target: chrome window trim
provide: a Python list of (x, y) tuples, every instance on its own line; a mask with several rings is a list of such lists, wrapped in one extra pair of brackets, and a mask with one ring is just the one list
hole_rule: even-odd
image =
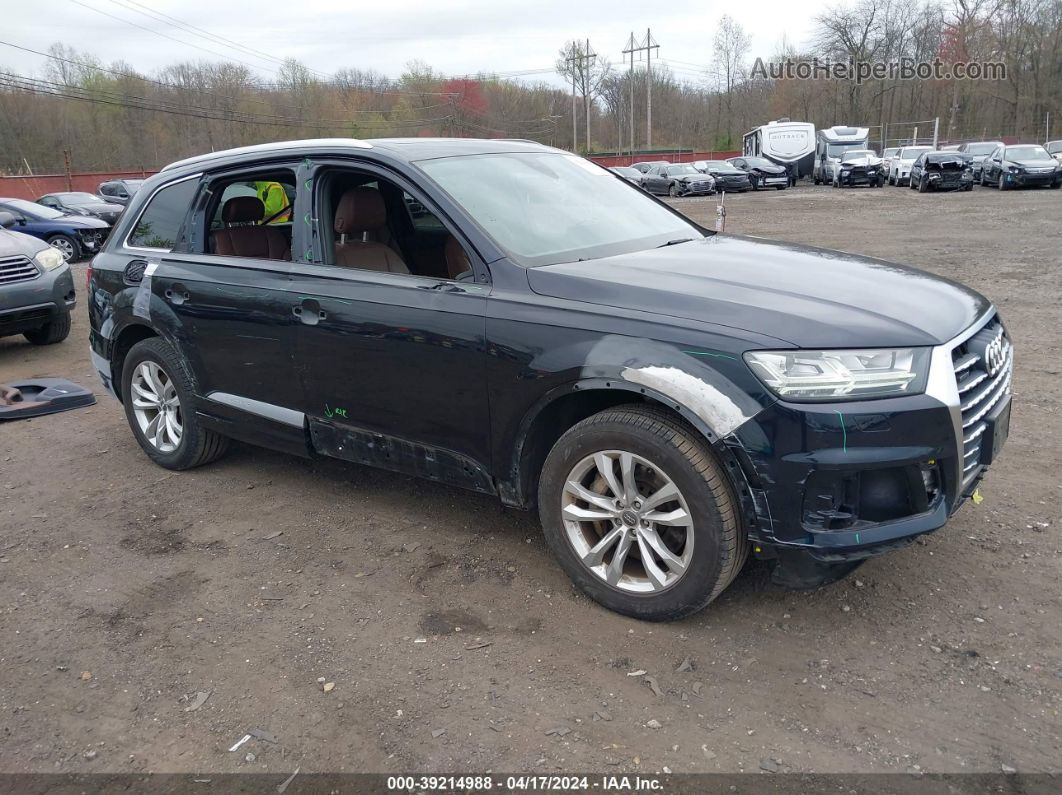
[(136, 246), (129, 243), (130, 238), (146, 210), (159, 192), (164, 189), (188, 180), (201, 178), (205, 172), (199, 172), (164, 183), (155, 188), (143, 205), (140, 211), (130, 226), (121, 244), (124, 250), (157, 253), (170, 253), (172, 249), (154, 247)]

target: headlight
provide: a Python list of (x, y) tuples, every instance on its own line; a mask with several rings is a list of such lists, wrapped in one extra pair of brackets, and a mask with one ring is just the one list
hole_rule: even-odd
[(33, 259), (43, 272), (47, 272), (56, 269), (66, 263), (63, 256), (59, 250), (49, 246), (48, 248), (35, 254)]
[(746, 362), (760, 380), (779, 397), (797, 401), (834, 401), (918, 394), (924, 390), (928, 375), (930, 348), (904, 348), (900, 349), (880, 349), (813, 351), (808, 350), (747, 352), (743, 355)]

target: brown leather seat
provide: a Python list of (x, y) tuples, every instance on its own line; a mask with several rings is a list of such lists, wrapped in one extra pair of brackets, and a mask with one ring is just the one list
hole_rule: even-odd
[(260, 225), (266, 211), (262, 200), (252, 196), (239, 196), (228, 199), (222, 207), (221, 220), (226, 227), (210, 232), (210, 248), (213, 253), (220, 255), (279, 260), (291, 260), (290, 249), (284, 234), (276, 228)]
[(389, 235), (385, 202), (377, 189), (364, 187), (358, 187), (345, 191), (337, 206), (334, 219), (334, 231), (339, 237), (335, 245), (335, 263), (343, 267), (406, 274), (411, 273), (400, 256), (393, 248), (380, 241)]
[(444, 245), (444, 256), (448, 274), (450, 279), (457, 279), (460, 275), (471, 271), (472, 267), (468, 257), (464, 249), (454, 235), (449, 235)]

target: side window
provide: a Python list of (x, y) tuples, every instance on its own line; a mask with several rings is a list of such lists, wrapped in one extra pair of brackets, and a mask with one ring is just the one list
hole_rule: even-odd
[(210, 252), (222, 256), (245, 257), (286, 261), (291, 259), (292, 218), (296, 195), (295, 174), (289, 169), (274, 168), (268, 171), (241, 174), (238, 178), (219, 178), (210, 183), (211, 202), (207, 209), (208, 227), (206, 239)]
[(152, 197), (138, 219), (126, 243), (131, 247), (171, 250), (176, 243), (178, 233), (183, 223), (199, 183), (198, 179), (187, 179), (162, 188)]
[(473, 279), (470, 261), (461, 243), (440, 218), (423, 201), (392, 181), (352, 169), (338, 168), (323, 173), (319, 179), (315, 203), (325, 265), (344, 268), (443, 279)]

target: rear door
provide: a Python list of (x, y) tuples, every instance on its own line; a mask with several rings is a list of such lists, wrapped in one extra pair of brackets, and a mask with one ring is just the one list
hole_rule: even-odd
[[(288, 184), (295, 192), (296, 165), (281, 164), (251, 171), (228, 171), (186, 181), (190, 187), (176, 186), (155, 193), (125, 243), (126, 250), (147, 267), (145, 283), (155, 299), (152, 305), (163, 308), (150, 320), (170, 326), (170, 338), (196, 372), (202, 412), (222, 433), (254, 443), (298, 453), (306, 452), (304, 420), (297, 408), (302, 391), (293, 363), (295, 321), (290, 310), (291, 263), (288, 245), (261, 252), (252, 245), (241, 251), (217, 251), (212, 244), (216, 232), (240, 228), (248, 239), (267, 234), (287, 240), (285, 233), (245, 219), (230, 224), (222, 220), (224, 206), (230, 199), (241, 197), (254, 200), (254, 190), (246, 187), (259, 178)], [(171, 229), (170, 218), (191, 200), (193, 204), (179, 235)]]

